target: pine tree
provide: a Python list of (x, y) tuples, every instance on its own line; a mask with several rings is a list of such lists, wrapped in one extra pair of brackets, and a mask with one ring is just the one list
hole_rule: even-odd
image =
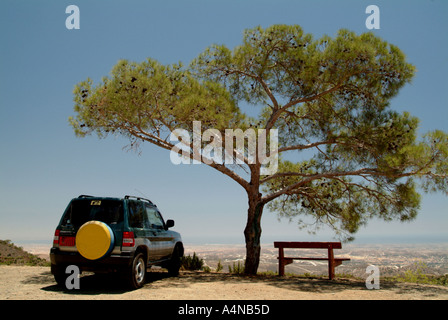
[[(243, 164), (236, 166), (213, 161), (203, 162), (233, 179), (244, 189), (248, 197), (247, 223), (244, 232), (246, 243), (245, 274), (256, 274), (260, 253), (261, 219), (265, 206), (285, 217), (300, 218), (299, 222), (313, 221), (317, 225), (330, 225), (342, 238), (351, 239), (359, 228), (375, 217), (387, 220), (410, 220), (416, 217), (420, 203), (419, 186), (425, 191), (447, 191), (448, 155), (448, 135), (438, 129), (417, 138), (418, 119), (405, 112), (400, 114), (391, 108), (390, 101), (414, 77), (415, 67), (406, 61), (404, 52), (371, 33), (357, 34), (341, 29), (335, 37), (324, 36), (317, 40), (296, 25), (274, 25), (266, 29), (259, 27), (245, 31), (242, 44), (232, 50), (223, 45), (214, 45), (208, 48), (186, 67), (180, 64), (165, 66), (150, 58), (140, 63), (122, 60), (112, 70), (111, 75), (95, 86), (90, 78), (78, 84), (74, 92), (76, 117), (69, 120), (78, 136), (95, 133), (100, 137), (115, 133), (129, 137), (132, 149), (146, 141), (171, 151), (175, 145), (168, 139), (169, 133), (180, 128), (193, 135), (193, 121), (201, 121), (203, 131), (212, 127), (225, 136), (225, 129), (265, 129), (268, 135), (278, 129), (278, 171), (272, 174), (262, 175), (260, 160), (250, 164), (246, 156)], [(243, 101), (261, 108), (257, 119), (245, 115), (237, 105)], [(186, 155), (193, 159), (192, 147)]]

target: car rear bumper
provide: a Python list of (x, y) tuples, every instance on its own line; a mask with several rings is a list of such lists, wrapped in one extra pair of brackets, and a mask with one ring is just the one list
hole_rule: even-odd
[(131, 252), (123, 252), (119, 255), (115, 254), (96, 260), (90, 260), (83, 257), (77, 252), (70, 252), (62, 251), (58, 248), (51, 248), (50, 253), (50, 259), (52, 267), (52, 273), (54, 274), (58, 272), (64, 272), (67, 265), (75, 265), (82, 271), (93, 271), (97, 272), (118, 270), (129, 266), (132, 262), (133, 257)]

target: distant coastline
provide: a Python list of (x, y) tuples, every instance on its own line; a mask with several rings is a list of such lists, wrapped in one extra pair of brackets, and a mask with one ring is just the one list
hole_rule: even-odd
[[(357, 245), (372, 244), (415, 244), (448, 243), (448, 233), (445, 235), (420, 235), (412, 237), (406, 236), (362, 236), (358, 237), (352, 242), (345, 243), (347, 244)], [(227, 245), (231, 246), (238, 245), (245, 245), (244, 238), (235, 236), (231, 237), (192, 237), (184, 236), (183, 240), (185, 244), (194, 245)], [(321, 236), (311, 237), (308, 235), (297, 235), (297, 237), (287, 236), (289, 237), (275, 236), (266, 236), (261, 239), (262, 244), (266, 245), (275, 241), (339, 241), (331, 237), (327, 237)], [(48, 239), (29, 240), (13, 239), (8, 239), (17, 245), (21, 246), (38, 245), (48, 245), (50, 248), (52, 244), (52, 237)]]
[[(362, 236), (356, 237), (354, 241), (346, 243), (348, 244), (419, 244), (442, 243), (448, 243), (448, 233), (445, 235), (420, 235), (411, 237), (407, 236)], [(183, 237), (184, 242), (194, 245), (219, 244), (226, 244), (230, 245), (245, 244), (243, 237)], [(262, 236), (261, 241), (262, 244), (273, 244), (274, 241), (340, 241), (330, 236), (320, 236), (312, 237), (308, 235), (298, 235), (296, 236), (286, 236), (288, 237), (280, 236)]]

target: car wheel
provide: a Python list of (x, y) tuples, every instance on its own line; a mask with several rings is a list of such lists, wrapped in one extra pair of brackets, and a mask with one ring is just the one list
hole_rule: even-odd
[(143, 253), (138, 253), (134, 258), (130, 268), (127, 273), (128, 283), (131, 289), (136, 289), (141, 288), (145, 284), (146, 272), (146, 261), (145, 257)]
[(181, 259), (179, 250), (177, 246), (176, 246), (174, 250), (170, 261), (167, 267), (169, 275), (172, 276), (177, 276), (179, 275), (179, 271), (181, 264)]
[(51, 267), (51, 271), (58, 286), (65, 287), (65, 282), (67, 278), (67, 276), (69, 275), (65, 274), (65, 268), (60, 266), (57, 266), (52, 264)]

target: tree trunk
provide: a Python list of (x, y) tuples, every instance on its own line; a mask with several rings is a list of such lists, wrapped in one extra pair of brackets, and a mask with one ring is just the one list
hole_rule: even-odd
[(244, 231), (246, 246), (245, 274), (250, 275), (256, 275), (258, 269), (260, 257), (260, 251), (261, 247), (260, 243), (261, 233), (261, 220), (264, 204), (260, 203), (261, 194), (257, 194), (256, 196), (249, 195), (249, 203), (247, 223)]

